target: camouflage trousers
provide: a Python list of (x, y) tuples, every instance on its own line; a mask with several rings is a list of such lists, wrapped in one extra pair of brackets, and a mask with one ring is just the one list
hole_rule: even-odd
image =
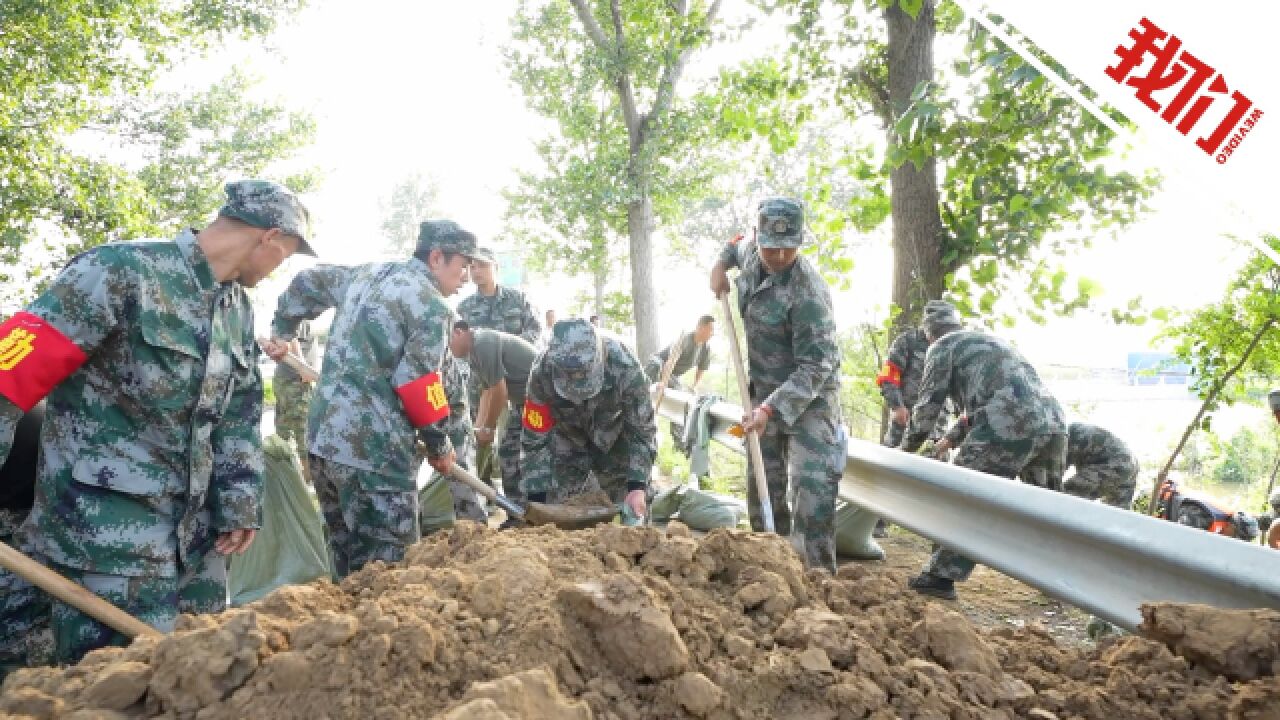
[[(50, 624), (50, 602), (49, 597), (16, 575), (0, 568), (0, 682), (9, 671), (17, 668), (50, 664), (53, 659), (53, 645)], [(26, 514), (0, 508), (0, 540), (30, 556), (33, 550), (19, 530)]]
[(1075, 473), (1064, 481), (1064, 491), (1069, 494), (1086, 499), (1093, 500), (1101, 499), (1105, 504), (1124, 509), (1129, 509), (1135, 492), (1138, 467), (1132, 463), (1121, 463), (1083, 467), (1077, 467)]
[(332, 461), (312, 454), (310, 460), (314, 486), (328, 532), (328, 540), (334, 563), (334, 573), (340, 580), (376, 559), (391, 563), (403, 560), (406, 549), (421, 538), (418, 517), (418, 498), (415, 483), (407, 478), (397, 484), (394, 479)]
[[(448, 481), (456, 519), (465, 519), (486, 525), (488, 517), (478, 493), (462, 482), (449, 477)], [(451, 424), (447, 431), (455, 450), (455, 461), (464, 468), (470, 470), (474, 468), (477, 456), (477, 449), (470, 419), (462, 416), (459, 422)], [(433, 479), (440, 475), (433, 472)]]
[[(210, 551), (177, 577), (134, 577), (93, 573), (54, 564), (53, 569), (133, 616), (165, 633), (172, 630), (179, 614), (217, 613), (226, 609), (227, 601), (226, 557)], [(126, 646), (132, 639), (64, 603), (54, 600), (51, 614), (56, 663), (74, 664), (90, 651), (107, 646)]]
[[(954, 463), (959, 466), (1009, 479), (1019, 478), (1022, 482), (1061, 492), (1066, 454), (1066, 434), (1053, 434), (996, 443), (971, 442), (967, 440), (960, 445)], [(923, 572), (961, 582), (968, 578), (975, 566), (973, 561), (946, 547), (937, 545)]]
[[(493, 478), (496, 470), (502, 479), (503, 489), (508, 485), (502, 471), (500, 446), (492, 444), (477, 448), (476, 459), (477, 476), (486, 482)], [(504, 438), (509, 426), (513, 424), (509, 421), (513, 412), (509, 407), (501, 411), (495, 423), (494, 438)], [(514, 417), (519, 418), (521, 409), (516, 409)], [(520, 422), (515, 422), (513, 426), (520, 429)]]
[(517, 502), (522, 502), (526, 499), (521, 487), (521, 473), (520, 464), (522, 429), (522, 424), (519, 420), (521, 408), (511, 407), (506, 417), (507, 421), (502, 433), (497, 452), (501, 467), (502, 489), (505, 496)]
[[(844, 471), (847, 448), (834, 414), (825, 408), (810, 406), (791, 427), (774, 418), (767, 423), (760, 439), (761, 453), (765, 469), (775, 530), (778, 535), (790, 538), (808, 567), (825, 569), (834, 573), (836, 569), (836, 553), (834, 533), (834, 513), (839, 481)], [(752, 529), (760, 533), (765, 527), (752, 467), (749, 461), (747, 489), (749, 514)]]
[(311, 401), (314, 395), (314, 384), (305, 382), (297, 378), (283, 378), (276, 376), (273, 389), (276, 397), (274, 422), (276, 433), (294, 448), (301, 462), (304, 476), (310, 481), (308, 465), (309, 455), (306, 440), (307, 419)]

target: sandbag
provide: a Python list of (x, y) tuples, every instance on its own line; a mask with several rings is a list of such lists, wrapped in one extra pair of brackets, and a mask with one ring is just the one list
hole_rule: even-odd
[(425, 473), (432, 475), (431, 479), (418, 491), (420, 532), (424, 536), (440, 530), (451, 528), (456, 520), (452, 495), (447, 478), (431, 471), (430, 466), (424, 463)]
[(739, 502), (731, 498), (726, 498), (686, 486), (680, 486), (663, 492), (656, 496), (650, 505), (651, 516), (654, 521), (661, 522), (677, 519), (692, 529), (703, 531), (707, 531), (717, 528), (732, 528), (738, 526), (744, 514), (744, 508)]
[(278, 587), (291, 584), (301, 584), (332, 575), (323, 522), (317, 503), (303, 479), (301, 466), (292, 445), (274, 434), (264, 440), (265, 465), (262, 501), (262, 525), (253, 542), (243, 555), (232, 557), (228, 571), (228, 587), (232, 605), (237, 606), (260, 599)]
[(837, 554), (842, 557), (858, 560), (882, 560), (886, 556), (883, 550), (871, 535), (878, 519), (875, 514), (861, 507), (842, 500), (837, 500), (834, 524)]

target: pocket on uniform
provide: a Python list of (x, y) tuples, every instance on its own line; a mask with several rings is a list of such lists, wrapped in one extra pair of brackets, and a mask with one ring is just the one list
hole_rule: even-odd
[(171, 326), (155, 322), (144, 322), (140, 324), (142, 342), (134, 345), (132, 356), (133, 366), (130, 370), (140, 399), (152, 406), (167, 410), (181, 409), (194, 403), (200, 380), (197, 372), (202, 375), (205, 364), (200, 344), (191, 328)]
[(157, 459), (144, 456), (144, 452), (139, 452), (137, 457), (111, 456), (79, 459), (73, 467), (72, 476), (75, 483), (88, 488), (116, 492), (139, 497), (158, 498), (168, 493), (169, 478), (172, 474)]

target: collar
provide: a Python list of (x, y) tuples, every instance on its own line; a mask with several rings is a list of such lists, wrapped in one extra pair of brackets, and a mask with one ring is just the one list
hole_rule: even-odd
[(187, 263), (192, 276), (202, 294), (211, 296), (224, 286), (229, 286), (233, 282), (219, 283), (216, 279), (206, 256), (197, 241), (196, 232), (192, 229), (186, 229), (178, 234), (174, 241)]
[(439, 293), (443, 295), (438, 282), (435, 276), (430, 270), (428, 265), (416, 256), (411, 256), (406, 263), (408, 267), (425, 275), (429, 280), (433, 288)]

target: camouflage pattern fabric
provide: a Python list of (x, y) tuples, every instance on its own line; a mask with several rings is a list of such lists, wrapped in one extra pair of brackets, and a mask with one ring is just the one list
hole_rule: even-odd
[(921, 388), (902, 447), (911, 453), (917, 451), (936, 426), (949, 397), (967, 418), (966, 442), (997, 444), (1045, 435), (1065, 435), (1067, 431), (1060, 406), (1041, 382), (1035, 370), (1011, 345), (999, 338), (982, 332), (962, 330), (949, 333), (932, 343), (927, 354)]
[(522, 291), (514, 288), (498, 285), (493, 296), (485, 296), (478, 291), (460, 302), (458, 308), (458, 315), (473, 329), (483, 328), (502, 332), (521, 337), (532, 345), (537, 345), (542, 334), (542, 326), (532, 306)]
[(339, 580), (375, 560), (393, 563), (403, 559), (406, 549), (420, 539), (418, 496), (415, 483), (407, 490), (393, 489), (384, 476), (312, 454), (310, 460), (314, 486), (328, 532), (328, 540), (334, 563), (334, 573)]
[[(219, 613), (227, 608), (226, 557), (210, 552), (195, 566), (186, 571), (182, 577), (145, 577), (98, 574), (54, 565), (53, 569), (146, 623), (164, 632), (172, 631), (179, 614)], [(127, 646), (132, 639), (61, 601), (53, 600), (51, 614), (54, 630), (54, 661), (58, 663), (74, 663), (94, 649), (109, 646)]]
[[(0, 568), (0, 683), (8, 672), (18, 668), (51, 664), (53, 660), (53, 646), (50, 622), (50, 598), (21, 578)], [(0, 541), (29, 555), (33, 554), (30, 545), (21, 537), (20, 528), (27, 513), (0, 508)]]
[[(899, 407), (913, 408), (919, 397), (919, 390), (924, 373), (925, 359), (929, 344), (924, 332), (916, 327), (897, 335), (891, 344), (886, 361), (886, 371), (891, 365), (897, 374), (883, 372), (876, 380), (886, 405), (891, 409)], [(894, 423), (891, 417), (881, 444), (890, 447), (899, 447), (907, 426)], [(948, 414), (943, 412), (928, 439), (935, 442), (946, 434)]]
[(705, 373), (710, 365), (711, 355), (707, 344), (697, 344), (694, 333), (684, 333), (682, 338), (651, 356), (646, 365), (646, 374), (651, 382), (655, 383), (661, 380), (662, 369), (668, 360), (673, 349), (677, 354), (668, 383), (668, 387), (681, 388), (678, 378), (694, 367)]
[(309, 472), (306, 460), (308, 453), (306, 443), (306, 430), (308, 411), (315, 392), (315, 384), (302, 381), (298, 376), (288, 377), (277, 375), (273, 379), (273, 389), (275, 396), (275, 407), (274, 424), (276, 433), (294, 449), (301, 461), (304, 475), (309, 481)]
[[(443, 421), (456, 453), (456, 462), (464, 468), (473, 470), (476, 460), (476, 447), (467, 400), (466, 389), (470, 379), (470, 372), (467, 364), (451, 355), (446, 355), (447, 368), (444, 379), (446, 393), (450, 400), (450, 416)], [(455, 518), (469, 520), (483, 524), (487, 522), (487, 514), (477, 492), (464, 483), (450, 478), (448, 482), (454, 505)], [(433, 471), (433, 478), (440, 474)]]
[(521, 443), (523, 430), (520, 417), (521, 408), (513, 405), (505, 417), (505, 422), (500, 422), (502, 433), (497, 455), (499, 459), (503, 494), (514, 501), (523, 502), (526, 498), (523, 488), (521, 469)]
[(1104, 503), (1126, 509), (1130, 506), (1136, 487), (1136, 477), (1139, 470), (1137, 459), (1121, 439), (1106, 429), (1094, 425), (1076, 422), (1069, 425), (1066, 464), (1075, 468), (1075, 473), (1064, 481), (1064, 489), (1067, 493), (1091, 500), (1101, 499)]
[(520, 445), (520, 417), (524, 404), (528, 379), (537, 351), (532, 344), (522, 338), (507, 333), (485, 329), (475, 329), (473, 333), (473, 345), (468, 361), (472, 369), (473, 384), (480, 393), (505, 380), (509, 403), (495, 423), (496, 457), (494, 451), (495, 443), (480, 449), (478, 463), (484, 477), (488, 476), (487, 465), (495, 459), (500, 463), (503, 492), (508, 498), (523, 499), (520, 483), (519, 461)]
[(313, 256), (317, 255), (309, 243), (311, 237), (309, 212), (292, 191), (274, 182), (259, 180), (243, 180), (229, 183), (225, 187), (228, 202), (219, 210), (219, 215), (231, 217), (255, 227), (264, 229), (279, 228), (282, 232), (297, 237), (300, 241), (298, 252)]
[[(735, 281), (747, 345), (751, 396), (754, 405), (768, 404), (774, 411), (762, 434), (761, 447), (774, 512), (775, 530), (805, 548), (803, 555), (807, 566), (835, 571), (834, 517), (837, 482), (844, 469), (843, 452), (837, 464), (833, 459), (843, 444), (836, 441), (840, 425), (839, 376), (840, 353), (835, 340), (835, 324), (829, 288), (807, 257), (798, 256), (790, 268), (774, 275), (766, 272), (753, 241), (746, 240), (728, 244), (719, 257), (724, 266), (741, 268)], [(748, 504), (754, 530), (764, 529), (752, 481)], [(785, 492), (789, 484), (796, 504), (789, 509)], [(781, 230), (781, 225), (768, 215), (760, 220)]]
[[(601, 335), (584, 319), (557, 322), (549, 348), (535, 359), (527, 387), (526, 408), (538, 406), (548, 429), (536, 432), (526, 420), (522, 435), (521, 480), (526, 497), (544, 493), (550, 498), (564, 497), (585, 486), (593, 472), (600, 486), (619, 504), (630, 490), (647, 490), (656, 452), (656, 427), (645, 376), (634, 354), (619, 340)], [(565, 398), (566, 391), (580, 400)], [(594, 389), (593, 395), (579, 395)]]
[[(987, 443), (978, 442), (968, 439), (961, 445), (954, 461), (956, 465), (1010, 479), (1019, 478), (1026, 483), (1049, 489), (1061, 489), (1065, 464), (1067, 441), (1066, 434), (1055, 433)], [(975, 565), (973, 561), (947, 547), (935, 546), (935, 550), (923, 570), (929, 574), (958, 581), (967, 580)]]
[(443, 374), (451, 314), (426, 265), (415, 257), (405, 261), (348, 267), (321, 265), (299, 272), (278, 302), (272, 330), (277, 337), (292, 339), (301, 320), (312, 319), (331, 308), (337, 308), (329, 338), (324, 367), (310, 410), (307, 443), (311, 454), (383, 477), (386, 491), (412, 492), (418, 461), (416, 444), (419, 435), (431, 456), (444, 456), (453, 448), (440, 421), (415, 430), (395, 389), (432, 373)]

